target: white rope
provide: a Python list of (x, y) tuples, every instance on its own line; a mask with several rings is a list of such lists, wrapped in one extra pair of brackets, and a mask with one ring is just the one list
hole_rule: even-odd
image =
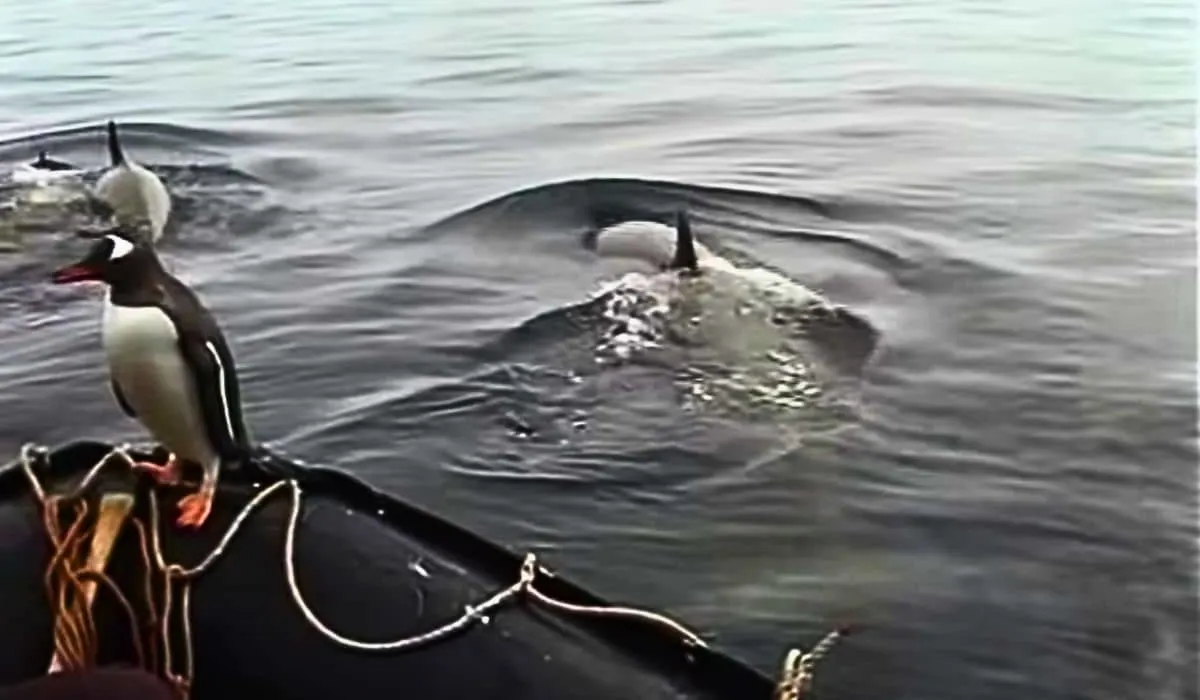
[[(46, 499), (45, 491), (34, 471), (35, 454), (46, 455), (46, 449), (33, 443), (26, 443), (20, 450), (19, 457), (22, 469), (39, 503), (44, 503)], [(91, 483), (105, 466), (109, 464), (112, 457), (120, 457), (128, 466), (136, 463), (129, 454), (127, 445), (114, 447), (90, 469), (72, 491), (63, 497), (70, 500), (82, 493)]]
[(273, 493), (291, 485), (299, 496), (299, 488), (294, 481), (279, 481), (261, 491), (241, 510), (212, 551), (198, 564), (190, 568), (185, 568), (177, 564), (167, 564), (163, 558), (157, 525), (158, 521), (158, 507), (156, 494), (151, 490), (151, 517), (155, 527), (151, 527), (151, 537), (157, 565), (162, 571), (172, 570), (174, 576), (181, 579), (196, 578), (213, 566), (252, 513)]
[[(305, 599), (298, 584), (295, 569), (295, 538), (302, 502), (301, 488), (294, 479), (274, 483), (256, 494), (237, 515), (218, 543), (200, 563), (190, 568), (165, 561), (158, 529), (159, 515), (156, 492), (150, 490), (151, 537), (156, 567), (168, 578), (184, 581), (200, 577), (218, 561), (247, 520), (274, 493), (286, 489), (292, 493), (291, 509), (286, 528), (283, 561), (288, 588), (293, 600), (309, 624), (333, 642), (359, 651), (403, 651), (436, 641), (458, 632), (524, 592), (549, 607), (578, 614), (634, 618), (664, 626), (679, 634), (687, 644), (700, 647), (709, 646), (701, 637), (666, 616), (634, 608), (582, 606), (555, 600), (532, 586), (539, 568), (534, 553), (527, 554), (522, 564), (519, 580), (476, 606), (468, 606), (460, 617), (425, 633), (387, 642), (366, 642), (353, 639), (334, 631), (317, 616)], [(81, 493), (114, 455), (129, 465), (136, 463), (125, 446), (114, 448), (92, 467), (71, 494)], [(34, 451), (45, 453), (44, 449), (27, 443), (21, 450), (21, 461), (32, 488), (40, 499), (44, 499), (44, 490), (32, 467)], [(188, 616), (189, 588), (184, 588), (183, 596), (185, 636), (190, 637)], [(163, 614), (164, 632), (170, 616), (168, 608)]]
[[(286, 488), (292, 495), (290, 513), (286, 527), (283, 560), (286, 581), (293, 600), (309, 624), (330, 640), (345, 647), (361, 651), (404, 651), (442, 639), (456, 633), (523, 593), (549, 607), (572, 613), (640, 619), (667, 627), (680, 635), (686, 644), (707, 648), (707, 643), (697, 635), (668, 617), (636, 608), (583, 606), (556, 600), (537, 590), (533, 584), (539, 567), (534, 553), (528, 553), (523, 560), (518, 580), (476, 606), (467, 606), (462, 616), (427, 632), (387, 642), (364, 642), (347, 637), (333, 630), (320, 620), (306, 601), (298, 585), (295, 569), (295, 536), (302, 504), (302, 492), (296, 480), (283, 480), (275, 483), (261, 491), (243, 507), (213, 550), (198, 564), (190, 568), (164, 561), (158, 529), (159, 518), (156, 493), (150, 490), (151, 535), (155, 564), (168, 580), (167, 597), (164, 601), (163, 634), (166, 670), (172, 676), (168, 633), (170, 613), (170, 579), (176, 578), (186, 581), (199, 577), (217, 562), (251, 514), (276, 492)], [(792, 648), (786, 656), (776, 688), (775, 698), (782, 700), (799, 700), (810, 686), (815, 664), (828, 653), (845, 632), (835, 628), (807, 653)], [(20, 459), (23, 470), (40, 502), (45, 502), (45, 491), (33, 469), (34, 453), (46, 454), (45, 448), (28, 443), (21, 448)], [(91, 468), (71, 493), (72, 497), (82, 492), (114, 455), (129, 465), (135, 464), (126, 446), (115, 447)], [(190, 608), (190, 586), (185, 586), (182, 593), (184, 635), (187, 654), (185, 681), (190, 682), (192, 671)]]
[(786, 656), (775, 692), (775, 700), (799, 700), (810, 689), (814, 673), (815, 664), (828, 654), (838, 640), (845, 634), (845, 630), (835, 629), (824, 636), (807, 654), (796, 648), (791, 649)]
[(284, 559), (286, 578), (293, 600), (311, 625), (332, 641), (347, 647), (362, 651), (397, 651), (411, 649), (456, 633), (522, 593), (528, 593), (546, 605), (570, 612), (598, 615), (632, 617), (664, 625), (680, 634), (688, 644), (703, 647), (708, 646), (700, 637), (669, 618), (652, 612), (622, 607), (599, 607), (579, 606), (555, 600), (535, 589), (533, 585), (538, 568), (535, 554), (527, 553), (523, 561), (518, 581), (495, 594), (477, 606), (468, 606), (460, 617), (428, 632), (388, 642), (365, 642), (352, 639), (333, 630), (319, 619), (305, 600), (296, 579), (294, 559), (295, 532), (301, 505), (300, 490), (294, 481), (289, 481), (293, 492), (292, 508), (286, 532)]

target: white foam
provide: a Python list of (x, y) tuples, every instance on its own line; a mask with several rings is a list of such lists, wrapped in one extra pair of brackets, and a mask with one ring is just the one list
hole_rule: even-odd
[(77, 178), (81, 176), (84, 171), (79, 169), (63, 170), (47, 170), (36, 168), (28, 164), (18, 164), (10, 174), (11, 181), (18, 184), (41, 186), (47, 185), (58, 181)]
[(679, 367), (685, 407), (691, 410), (777, 413), (808, 409), (821, 400), (824, 390), (801, 350), (804, 341), (792, 333), (798, 330), (775, 322), (775, 312), (786, 308), (802, 319), (806, 309), (824, 301), (820, 295), (776, 273), (762, 268), (737, 268), (730, 271), (708, 269), (698, 277), (683, 277), (673, 272), (645, 274), (634, 272), (602, 285), (595, 295), (603, 295), (603, 335), (595, 348), (597, 363), (609, 365), (635, 361), (640, 354), (673, 345), (668, 336), (688, 337), (685, 365)]

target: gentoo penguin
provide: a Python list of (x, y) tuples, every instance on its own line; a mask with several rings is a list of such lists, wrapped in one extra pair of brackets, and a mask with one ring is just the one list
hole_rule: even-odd
[(674, 270), (694, 274), (706, 269), (733, 269), (732, 264), (712, 252), (694, 239), (689, 219), (685, 211), (676, 211), (674, 228), (658, 222), (637, 220), (618, 223), (596, 231), (588, 243), (600, 256), (630, 258), (650, 263), (661, 271)]
[(199, 465), (204, 474), (198, 491), (181, 499), (178, 526), (199, 527), (209, 514), (221, 465), (233, 465), (248, 457), (251, 445), (242, 414), (239, 385), (234, 359), (215, 320), (191, 289), (164, 269), (151, 244), (118, 228), (97, 239), (84, 258), (53, 273), (55, 284), (96, 281), (108, 284), (102, 320), (102, 340), (110, 372), (110, 387), (123, 412), (139, 421), (171, 454), (165, 466), (139, 462), (137, 468), (151, 472), (160, 483), (177, 483), (184, 463)]
[(156, 243), (162, 235), (171, 213), (172, 205), (170, 194), (161, 179), (148, 169), (127, 156), (121, 147), (115, 122), (110, 120), (107, 124), (107, 144), (111, 163), (109, 169), (99, 178), (92, 192), (92, 198), (99, 213), (112, 214), (122, 225), (130, 226), (141, 220), (148, 221), (151, 243)]

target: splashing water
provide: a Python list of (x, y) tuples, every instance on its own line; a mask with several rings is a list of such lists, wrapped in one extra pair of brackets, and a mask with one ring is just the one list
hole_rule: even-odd
[(631, 273), (603, 287), (592, 298), (603, 298), (602, 319), (607, 324), (595, 349), (597, 363), (609, 365), (663, 358), (672, 366), (683, 409), (776, 420), (803, 411), (821, 411), (822, 404), (833, 398), (825, 385), (828, 377), (812, 351), (813, 338), (809, 332), (810, 321), (824, 310), (823, 300), (815, 294), (780, 295), (778, 286), (757, 285), (755, 277), (708, 270), (701, 276)]
[(660, 288), (667, 276), (650, 276), (638, 273), (630, 273), (614, 283), (605, 286), (592, 297), (604, 299), (601, 316), (607, 324), (595, 349), (597, 364), (606, 365), (616, 364), (633, 359), (645, 352), (662, 348), (664, 339), (664, 320), (669, 309), (670, 295)]
[(86, 189), (82, 180), (76, 176), (50, 176), (43, 180), (15, 177), (0, 179), (0, 246), (11, 252), (23, 249), (24, 235), (53, 235), (82, 226), (92, 218), (87, 206)]

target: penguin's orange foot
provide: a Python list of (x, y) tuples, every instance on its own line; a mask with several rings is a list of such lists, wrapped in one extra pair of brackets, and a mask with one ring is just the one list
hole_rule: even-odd
[(205, 522), (211, 511), (214, 493), (211, 489), (203, 488), (199, 491), (189, 495), (180, 500), (178, 504), (180, 514), (176, 522), (177, 526), (184, 528), (198, 528)]
[(160, 485), (173, 485), (178, 483), (182, 478), (180, 464), (176, 459), (174, 454), (170, 454), (165, 465), (160, 465), (150, 462), (135, 462), (132, 469), (149, 474), (154, 481)]

